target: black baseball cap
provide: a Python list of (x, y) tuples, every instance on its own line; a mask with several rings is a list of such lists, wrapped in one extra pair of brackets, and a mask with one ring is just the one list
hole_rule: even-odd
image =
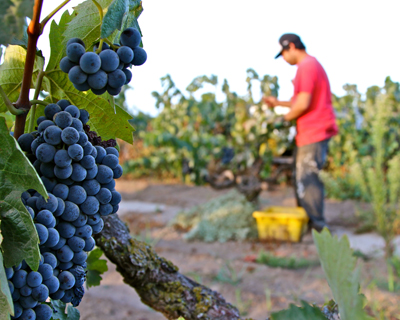
[(289, 44), (292, 43), (294, 44), (296, 48), (301, 49), (305, 49), (305, 47), (301, 40), (301, 39), (298, 35), (290, 33), (288, 33), (282, 35), (279, 40), (279, 44), (281, 45), (281, 50), (275, 57), (275, 59), (282, 55), (283, 50), (285, 50), (289, 48)]

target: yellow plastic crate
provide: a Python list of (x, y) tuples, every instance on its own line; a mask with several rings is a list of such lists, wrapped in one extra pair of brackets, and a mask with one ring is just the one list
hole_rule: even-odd
[(272, 206), (260, 211), (253, 212), (253, 217), (256, 219), (259, 239), (264, 240), (276, 240), (298, 242), (300, 241), (302, 236), (307, 231), (307, 223), (309, 219), (305, 211), (302, 207), (286, 207)]

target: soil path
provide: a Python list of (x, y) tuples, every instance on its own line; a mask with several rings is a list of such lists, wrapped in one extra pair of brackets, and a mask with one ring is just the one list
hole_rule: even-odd
[[(321, 268), (317, 266), (294, 270), (268, 267), (254, 262), (254, 258), (261, 251), (269, 251), (278, 256), (294, 256), (307, 258), (311, 260), (317, 259), (317, 253), (310, 233), (306, 234), (300, 243), (291, 244), (250, 242), (206, 243), (196, 241), (190, 242), (183, 240), (183, 233), (173, 229), (167, 225), (178, 211), (206, 202), (229, 191), (216, 191), (208, 187), (194, 187), (177, 184), (165, 184), (153, 183), (144, 180), (130, 181), (117, 181), (117, 190), (122, 193), (123, 199), (119, 212), (120, 217), (129, 224), (131, 231), (138, 239), (151, 243), (157, 252), (177, 265), (182, 273), (222, 294), (227, 300), (238, 307), (242, 314), (257, 320), (264, 320), (269, 316), (270, 312), (287, 308), (290, 303), (298, 303), (303, 300), (320, 305), (332, 299), (330, 291)], [(353, 201), (341, 201), (327, 200), (325, 210), (328, 223), (333, 226), (333, 233), (339, 236), (347, 233), (352, 247), (375, 258), (363, 263), (362, 291), (366, 294), (368, 300), (372, 301), (388, 315), (393, 315), (390, 319), (399, 319), (393, 314), (399, 314), (398, 300), (400, 295), (379, 289), (376, 284), (385, 278), (386, 269), (381, 257), (384, 241), (375, 234), (356, 235), (354, 231), (357, 223), (356, 210), (360, 205)], [(143, 304), (134, 289), (124, 284), (120, 275), (115, 270), (113, 265), (109, 262), (109, 270), (103, 277), (102, 286), (88, 289), (79, 308), (82, 320), (124, 319), (137, 320), (159, 320), (166, 318)], [(270, 191), (263, 191), (260, 198), (261, 206), (277, 205), (295, 206), (295, 199), (291, 188), (280, 187)], [(397, 240), (400, 249), (400, 239)]]

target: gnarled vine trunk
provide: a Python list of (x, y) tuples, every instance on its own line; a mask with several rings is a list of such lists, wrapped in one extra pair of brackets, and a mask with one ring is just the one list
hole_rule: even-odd
[(133, 287), (141, 298), (142, 302), (165, 315), (167, 319), (176, 320), (181, 316), (188, 320), (208, 319), (219, 320), (234, 320), (241, 319), (238, 310), (230, 304), (217, 292), (197, 283), (178, 272), (178, 268), (169, 261), (161, 257), (148, 245), (131, 237), (129, 230), (125, 223), (119, 219), (117, 215), (103, 217), (105, 224), (103, 231), (95, 237), (96, 243), (103, 251), (109, 260), (117, 266), (117, 271), (124, 277), (124, 282)]

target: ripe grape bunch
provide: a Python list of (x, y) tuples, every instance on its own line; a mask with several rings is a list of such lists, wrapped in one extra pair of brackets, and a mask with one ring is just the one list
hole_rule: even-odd
[[(81, 39), (75, 38), (68, 40), (66, 50), (67, 56), (61, 59), (60, 64), (60, 68), (63, 72), (68, 73), (69, 79), (77, 90), (82, 91), (86, 91), (90, 89), (95, 95), (100, 95), (106, 92), (114, 96), (119, 94), (123, 85), (128, 84), (132, 78), (132, 74), (129, 69), (132, 65), (137, 66), (144, 64), (147, 59), (147, 54), (145, 50), (139, 46), (141, 39), (140, 32), (134, 28), (127, 28), (121, 34), (120, 41), (120, 45), (113, 45), (111, 48), (105, 41), (102, 45), (101, 52), (97, 54), (98, 45), (93, 48), (93, 52), (86, 52), (85, 45)], [(116, 48), (115, 52), (112, 48)]]
[(41, 257), (38, 271), (31, 270), (24, 260), (19, 266), (6, 268), (6, 274), (14, 303), (15, 315), (13, 319), (26, 319), (49, 320), (53, 312), (51, 307), (44, 302), (49, 298), (67, 303), (71, 302), (73, 306), (78, 306), (84, 294), (85, 273), (87, 254), (95, 247), (95, 241), (92, 235), (100, 232), (105, 224), (102, 217), (117, 212), (122, 197), (115, 189), (115, 180), (122, 175), (122, 168), (119, 164), (119, 152), (113, 147), (92, 146), (84, 129), (89, 118), (88, 112), (70, 104), (67, 100), (61, 100), (56, 103), (45, 106), (45, 116), (39, 117), (37, 131), (21, 135), (17, 141), (32, 163), (41, 178), (50, 198), (46, 200), (36, 190), (28, 190), (22, 194), (21, 199), (33, 219), (40, 241), (39, 246)]

